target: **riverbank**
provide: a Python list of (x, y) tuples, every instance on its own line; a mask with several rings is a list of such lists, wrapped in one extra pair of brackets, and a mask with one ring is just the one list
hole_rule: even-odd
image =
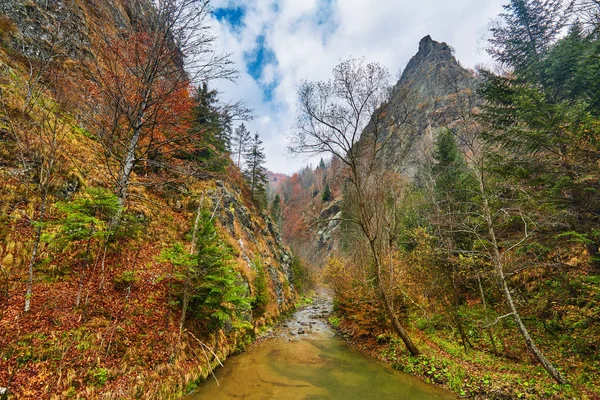
[(542, 367), (529, 362), (525, 363), (509, 355), (504, 357), (472, 348), (467, 353), (459, 343), (450, 341), (442, 337), (424, 333), (417, 329), (409, 329), (410, 336), (422, 353), (417, 358), (410, 355), (401, 340), (390, 333), (370, 334), (350, 319), (334, 315), (329, 321), (337, 331), (350, 345), (364, 353), (374, 357), (398, 370), (419, 378), (427, 383), (434, 384), (457, 394), (462, 398), (499, 400), (522, 399), (600, 399), (600, 394), (592, 391), (582, 385), (571, 385), (559, 386), (549, 377)]
[(377, 399), (412, 399), (447, 400), (455, 398), (452, 394), (395, 370), (389, 366), (354, 349), (334, 331), (327, 321), (332, 308), (331, 297), (324, 293), (318, 293), (302, 305), (292, 317), (261, 337), (242, 354), (230, 358), (224, 366), (215, 370), (215, 377), (202, 384), (197, 392), (185, 398), (191, 400), (210, 398), (214, 400), (234, 398), (255, 399), (273, 398), (282, 399)]

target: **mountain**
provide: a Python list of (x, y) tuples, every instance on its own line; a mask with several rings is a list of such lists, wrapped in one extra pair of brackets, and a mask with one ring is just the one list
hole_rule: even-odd
[(389, 100), (382, 110), (394, 121), (407, 119), (407, 124), (396, 131), (389, 144), (383, 159), (388, 167), (413, 177), (426, 154), (431, 151), (435, 134), (438, 130), (450, 125), (457, 118), (456, 107), (468, 97), (473, 102), (473, 90), (477, 80), (475, 73), (462, 67), (453, 54), (453, 50), (448, 44), (436, 42), (429, 35), (420, 40), (418, 51), (409, 61), (399, 80), (393, 88)]
[[(442, 129), (453, 126), (460, 114), (460, 109), (464, 107), (472, 108), (478, 101), (474, 94), (474, 88), (477, 83), (475, 73), (462, 67), (455, 57), (452, 49), (448, 44), (434, 41), (429, 35), (420, 40), (418, 51), (409, 61), (399, 80), (392, 89), (389, 99), (378, 112), (385, 114), (386, 120), (382, 122), (382, 126), (391, 126), (394, 131), (381, 156), (386, 169), (397, 171), (410, 178), (414, 179), (432, 151), (435, 135)], [(319, 197), (313, 195), (322, 191), (323, 181), (314, 179), (312, 173), (305, 172), (297, 176), (290, 184), (305, 187), (312, 196), (307, 196), (299, 189), (294, 192), (299, 195), (289, 195), (295, 191), (283, 188), (287, 194), (284, 198), (290, 209), (287, 214), (294, 220), (300, 219), (302, 223), (295, 222), (284, 225), (284, 236), (299, 254), (306, 254), (307, 260), (316, 264), (323, 261), (331, 253), (340, 249), (340, 241), (344, 170), (337, 164), (329, 167), (326, 179), (337, 197), (332, 202), (322, 202)], [(314, 221), (325, 221), (329, 219), (332, 221), (319, 224), (318, 229), (310, 228), (315, 226)], [(398, 121), (406, 121), (396, 129)], [(368, 125), (363, 135), (369, 135)]]

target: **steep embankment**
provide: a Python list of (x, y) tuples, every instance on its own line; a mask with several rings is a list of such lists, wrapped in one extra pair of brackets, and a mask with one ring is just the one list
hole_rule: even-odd
[[(93, 119), (98, 100), (82, 60), (103, 60), (103, 54), (93, 53), (101, 26), (104, 39), (118, 36), (120, 31), (135, 24), (140, 31), (151, 10), (149, 3), (124, 1), (10, 1), (0, 2), (0, 236), (0, 388), (21, 399), (56, 398), (175, 398), (191, 389), (220, 360), (243, 348), (261, 329), (292, 309), (295, 297), (290, 255), (269, 218), (250, 201), (241, 176), (233, 167), (215, 173), (182, 161), (165, 152), (139, 164), (132, 172), (130, 192), (120, 216), (122, 230), (111, 231), (117, 202), (114, 192), (116, 163), (107, 161), (111, 155), (97, 135), (99, 118)], [(186, 251), (190, 248), (198, 209), (206, 209), (216, 229), (215, 237), (219, 253), (230, 257), (222, 276), (213, 274), (213, 291), (222, 288), (224, 295), (210, 294), (221, 302), (208, 309), (222, 314), (207, 316), (201, 286), (195, 288), (192, 278), (200, 276), (190, 264), (171, 262), (162, 253), (179, 242)], [(185, 291), (192, 294), (183, 332), (179, 330)], [(251, 306), (238, 313), (234, 308), (235, 302)], [(237, 298), (226, 298), (233, 281)], [(29, 312), (23, 312), (26, 299), (32, 304)], [(31, 294), (26, 296), (31, 267)], [(168, 124), (185, 126), (186, 122), (173, 120)], [(128, 72), (112, 71), (115, 78)], [(185, 97), (174, 106), (183, 107)]]

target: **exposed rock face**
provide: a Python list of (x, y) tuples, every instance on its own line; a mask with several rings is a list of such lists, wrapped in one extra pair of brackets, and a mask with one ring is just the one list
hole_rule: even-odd
[[(248, 265), (249, 270), (253, 268), (251, 260), (255, 257), (261, 258), (270, 281), (277, 307), (280, 313), (286, 312), (294, 306), (294, 286), (292, 264), (292, 257), (289, 251), (283, 244), (279, 233), (275, 228), (271, 219), (265, 212), (258, 215), (250, 210), (244, 204), (239, 194), (229, 188), (222, 181), (215, 181), (216, 189), (208, 193), (216, 206), (216, 216), (223, 227), (227, 229), (229, 235), (239, 243), (241, 256)], [(260, 247), (264, 250), (259, 254), (251, 254), (249, 249), (251, 243), (254, 248)]]
[(418, 53), (411, 58), (399, 81), (394, 87), (389, 101), (384, 109), (393, 121), (401, 120), (405, 111), (409, 110), (408, 124), (398, 130), (392, 139), (384, 156), (386, 166), (414, 178), (425, 153), (431, 151), (436, 132), (451, 123), (456, 118), (454, 106), (457, 99), (471, 92), (476, 82), (475, 75), (461, 66), (454, 56), (452, 48), (447, 44), (434, 41), (429, 35), (420, 40)]
[[(433, 150), (435, 137), (440, 130), (453, 125), (458, 117), (457, 111), (471, 101), (469, 108), (478, 102), (473, 94), (477, 79), (474, 73), (462, 67), (453, 54), (453, 49), (447, 44), (434, 41), (429, 35), (420, 40), (418, 51), (409, 61), (400, 79), (393, 88), (388, 102), (380, 111), (386, 114), (384, 125), (391, 126), (395, 131), (382, 155), (385, 168), (397, 171), (412, 179), (416, 177), (420, 167), (424, 165), (424, 157)], [(326, 224), (321, 224), (314, 236), (316, 244), (315, 251), (326, 254), (339, 247), (337, 242), (340, 224), (342, 199), (338, 198), (320, 212), (319, 220), (331, 220)], [(364, 134), (368, 134), (368, 126)], [(403, 121), (402, 127), (398, 121)]]
[(14, 23), (19, 28), (20, 34), (15, 37), (11, 44), (14, 49), (29, 57), (42, 58), (53, 46), (55, 51), (62, 51), (73, 58), (86, 52), (89, 47), (88, 27), (84, 12), (73, 0), (38, 0), (27, 2), (19, 0), (1, 0), (0, 5), (0, 15)]

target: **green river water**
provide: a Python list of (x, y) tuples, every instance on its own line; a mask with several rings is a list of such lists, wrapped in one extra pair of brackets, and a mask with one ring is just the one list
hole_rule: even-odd
[(433, 400), (456, 399), (453, 395), (437, 387), (426, 384), (418, 379), (397, 371), (373, 358), (366, 356), (349, 346), (344, 340), (337, 336), (325, 322), (323, 317), (327, 314), (330, 304), (326, 298), (320, 298), (313, 305), (296, 312), (291, 320), (275, 329), (268, 338), (251, 347), (243, 354), (229, 358), (224, 366), (216, 371), (216, 380), (211, 378), (204, 383), (196, 393), (185, 398), (191, 400), (209, 399), (213, 400), (226, 399), (292, 399), (296, 400), (323, 399), (340, 399), (344, 400), (365, 399), (383, 400), (388, 399), (429, 399)]

